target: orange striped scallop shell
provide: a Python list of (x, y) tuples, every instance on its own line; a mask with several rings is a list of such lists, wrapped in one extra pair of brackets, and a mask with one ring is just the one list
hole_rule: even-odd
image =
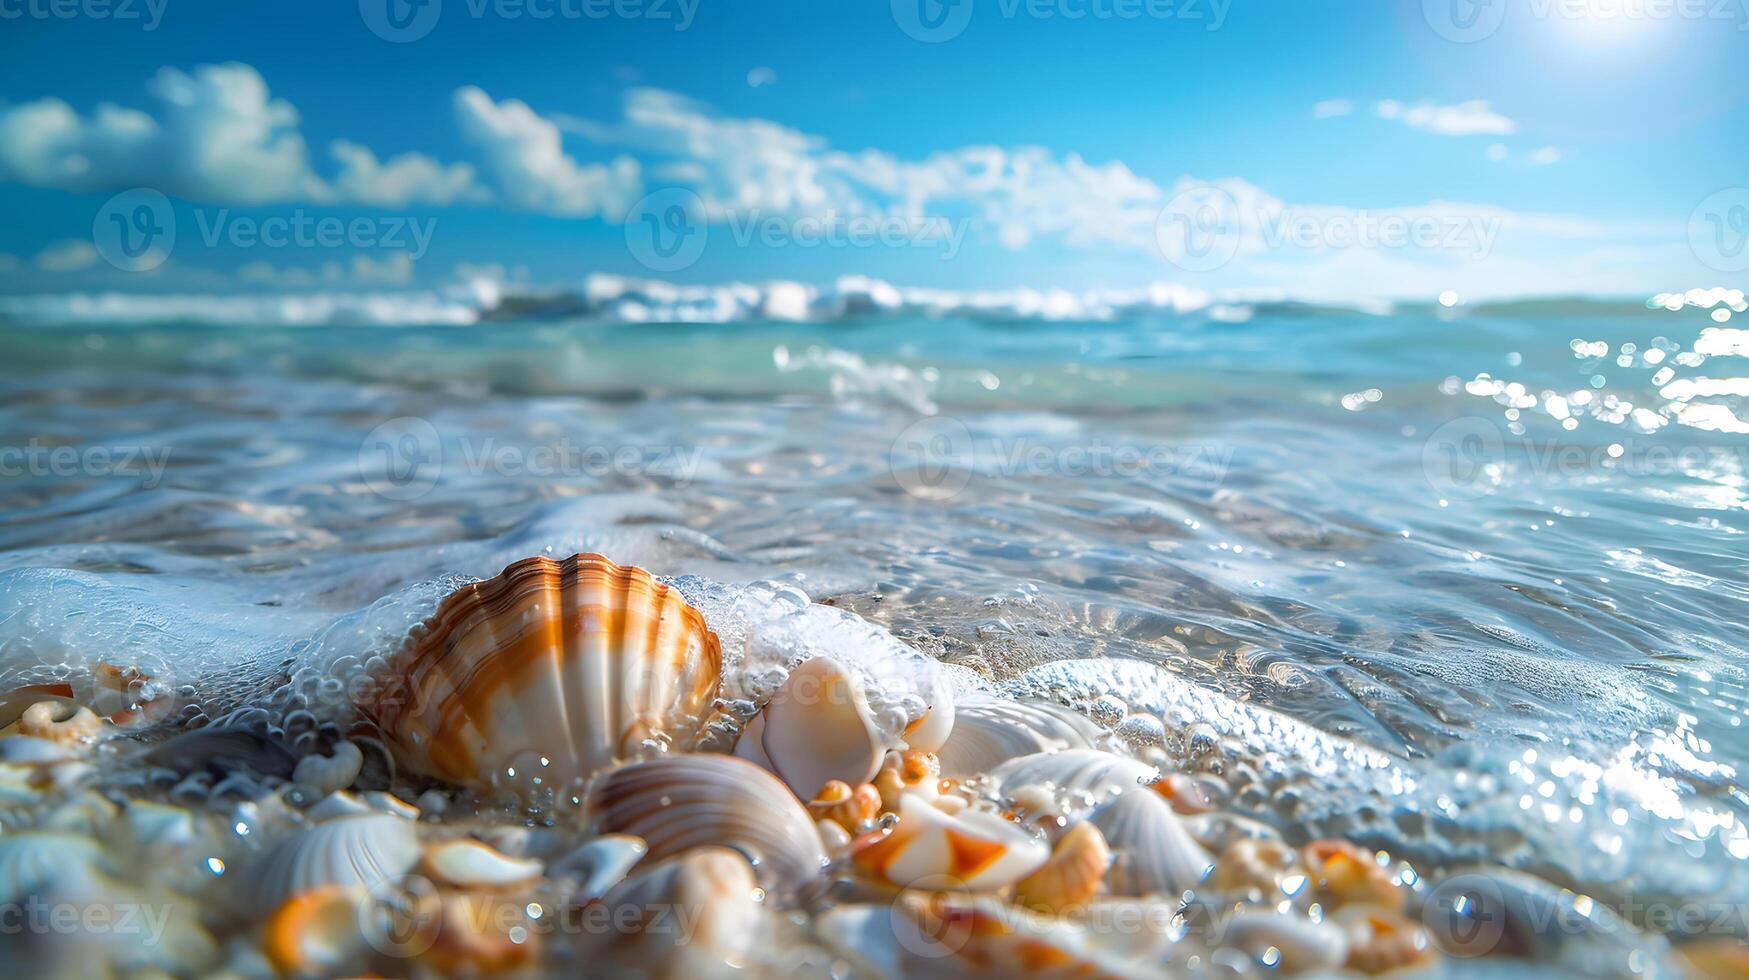
[(511, 781), (537, 776), (549, 787), (562, 787), (635, 754), (646, 740), (659, 739), (678, 749), (689, 748), (712, 710), (722, 679), (719, 641), (696, 609), (642, 568), (618, 565), (601, 555), (581, 554), (558, 561), (538, 556), (515, 562), (494, 578), (466, 586), (446, 598), (434, 616), (414, 630), (360, 711), (377, 724), (400, 765), (409, 770), (480, 788), (520, 765), (525, 771)]

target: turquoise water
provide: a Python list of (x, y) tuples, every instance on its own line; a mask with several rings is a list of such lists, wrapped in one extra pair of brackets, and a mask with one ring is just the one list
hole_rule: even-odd
[(1498, 773), (1509, 815), (1458, 808), (1455, 823), (1522, 823), (1495, 856), (1605, 894), (1746, 895), (1745, 664), (1748, 343), (1718, 313), (1728, 303), (1670, 310), (1633, 303), (1567, 303), (1373, 313), (1280, 306), (1089, 322), (911, 317), (689, 325), (527, 319), (466, 326), (10, 325), (0, 337), (0, 464), (0, 667), (10, 684), (97, 659), (132, 659), (197, 702), (236, 703), (319, 643), (380, 643), (426, 612), (449, 574), (485, 575), (538, 550), (595, 550), (666, 573), (734, 583), (778, 578), (880, 623), (922, 651), (1000, 681), (1047, 662), (1100, 656), (1160, 662), (1203, 690), (1271, 709), (1412, 764), (1441, 786), (1463, 771)]

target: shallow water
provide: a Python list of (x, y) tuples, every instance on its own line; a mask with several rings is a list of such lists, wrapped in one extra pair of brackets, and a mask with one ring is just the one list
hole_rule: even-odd
[(461, 576), (485, 576), (530, 553), (592, 550), (660, 572), (735, 584), (774, 579), (879, 623), (919, 650), (1014, 691), (1115, 688), (1122, 678), (1078, 666), (1057, 677), (1041, 664), (1106, 656), (1162, 664), (1188, 686), (1123, 691), (1135, 710), (1221, 714), (1229, 728), (1256, 724), (1233, 701), (1273, 709), (1310, 729), (1252, 728), (1301, 767), (1356, 766), (1358, 742), (1401, 771), (1282, 819), (1329, 822), (1382, 799), (1473, 834), (1413, 832), (1399, 816), (1369, 829), (1408, 851), (1475, 848), (1606, 894), (1749, 899), (1745, 654), (1746, 356), (1749, 344), (1705, 309), (1599, 305), (1380, 313), (1280, 308), (1071, 323), (961, 319), (649, 326), (580, 321), (504, 322), (465, 327), (10, 326), (0, 338), (0, 447), (0, 665), (7, 687), (94, 660), (131, 662), (218, 710), (256, 697), (287, 664), (383, 652)]

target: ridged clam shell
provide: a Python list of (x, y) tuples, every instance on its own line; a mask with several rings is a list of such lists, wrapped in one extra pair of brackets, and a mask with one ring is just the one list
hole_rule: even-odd
[(464, 587), (446, 599), (433, 617), (415, 631), (361, 711), (376, 722), (398, 763), (405, 769), (479, 788), (506, 774), (521, 760), (546, 759), (540, 778), (549, 786), (582, 779), (635, 752), (646, 739), (662, 739), (681, 749), (690, 747), (719, 693), (721, 668), (720, 646), (698, 611), (643, 569), (618, 565), (600, 555), (584, 554), (557, 561), (538, 556), (514, 563), (495, 578)]
[(950, 815), (919, 796), (907, 794), (899, 800), (898, 822), (888, 833), (873, 833), (858, 841), (851, 856), (855, 864), (882, 881), (903, 887), (915, 886), (941, 890), (985, 890), (1003, 888), (1032, 873), (1045, 863), (1050, 853), (1046, 845), (1018, 826), (990, 812), (968, 810)]
[(1090, 749), (1103, 732), (1096, 724), (1071, 709), (1049, 702), (1012, 700), (982, 697), (958, 704), (951, 734), (937, 751), (944, 775), (961, 779), (993, 770), (1012, 759), (1029, 755), (1073, 749)]
[(259, 859), (234, 870), (255, 913), (270, 913), (290, 896), (327, 885), (372, 887), (413, 870), (422, 855), (412, 822), (385, 814), (339, 816), (317, 823), (274, 846)]
[(720, 845), (731, 847), (748, 857), (767, 885), (787, 892), (816, 877), (827, 861), (812, 817), (784, 784), (762, 767), (728, 755), (682, 754), (642, 761), (606, 773), (595, 782), (588, 795), (588, 811), (599, 832), (633, 834), (647, 843), (651, 860), (660, 860), (699, 846)]
[(1094, 749), (1072, 749), (1063, 751), (1018, 757), (996, 768), (990, 775), (1002, 795), (1012, 796), (1019, 790), (1033, 786), (1052, 785), (1060, 794), (1088, 805), (1097, 804), (1111, 797), (1152, 783), (1160, 774), (1156, 767), (1132, 758)]
[(585, 958), (596, 949), (608, 954), (614, 967), (634, 968), (637, 976), (680, 977), (746, 976), (749, 956), (762, 939), (764, 912), (762, 897), (753, 870), (739, 853), (723, 847), (707, 846), (690, 850), (636, 875), (610, 890), (601, 900), (603, 920), (615, 923), (608, 935), (590, 935), (585, 941)]
[(1015, 886), (1015, 904), (1053, 913), (1084, 907), (1096, 894), (1111, 860), (1111, 852), (1098, 828), (1084, 821), (1074, 825), (1058, 840), (1045, 864)]
[(853, 786), (868, 782), (879, 769), (887, 748), (858, 678), (832, 657), (815, 657), (796, 667), (737, 741), (734, 754), (772, 770), (801, 799), (813, 799), (827, 782), (838, 780)]
[(1168, 803), (1153, 792), (1125, 792), (1098, 808), (1089, 819), (1101, 830), (1117, 858), (1106, 878), (1114, 895), (1178, 894), (1196, 888), (1213, 862), (1209, 854), (1192, 836)]
[(52, 883), (62, 877), (94, 874), (104, 860), (103, 850), (97, 842), (89, 838), (71, 833), (28, 831), (0, 835), (0, 905), (15, 905), (30, 896), (43, 894)]

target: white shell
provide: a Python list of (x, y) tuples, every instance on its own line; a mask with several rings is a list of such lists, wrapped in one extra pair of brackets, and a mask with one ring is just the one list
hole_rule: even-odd
[(1192, 836), (1168, 803), (1153, 792), (1126, 792), (1098, 808), (1089, 819), (1102, 831), (1116, 858), (1106, 878), (1113, 894), (1136, 896), (1155, 894), (1177, 895), (1197, 887), (1212, 864), (1212, 858)]
[(350, 742), (339, 742), (330, 757), (312, 753), (298, 762), (292, 774), (294, 781), (311, 787), (324, 794), (342, 790), (352, 785), (362, 769), (363, 759), (362, 749)]
[(859, 841), (851, 858), (859, 867), (885, 882), (903, 887), (914, 886), (940, 890), (984, 890), (1004, 888), (1035, 872), (1049, 858), (1049, 847), (1021, 827), (987, 811), (967, 810), (951, 815), (912, 793), (900, 797), (897, 824), (884, 838), (871, 835)]
[(605, 920), (615, 925), (604, 933), (584, 930), (584, 960), (589, 963), (593, 952), (606, 953), (614, 967), (632, 969), (638, 976), (687, 977), (746, 976), (749, 957), (761, 942), (765, 924), (762, 896), (752, 868), (740, 854), (727, 848), (710, 846), (693, 849), (643, 872), (611, 889), (601, 900)]
[(612, 770), (596, 780), (588, 795), (588, 811), (599, 832), (631, 834), (645, 839), (652, 860), (661, 860), (695, 847), (714, 844), (732, 847), (752, 861), (762, 880), (779, 889), (792, 889), (816, 877), (827, 861), (812, 817), (782, 782), (761, 767), (729, 755), (681, 754), (653, 759)]
[(944, 776), (961, 779), (993, 770), (1012, 759), (1033, 754), (1092, 748), (1104, 730), (1074, 710), (1050, 702), (1009, 700), (982, 696), (957, 706), (952, 733), (937, 751)]
[(814, 657), (795, 668), (760, 714), (753, 719), (736, 744), (735, 754), (773, 771), (801, 800), (812, 800), (828, 781), (839, 780), (853, 786), (868, 782), (879, 769), (887, 748), (857, 676), (831, 657)]
[(902, 735), (908, 749), (926, 752), (935, 752), (949, 739), (956, 724), (957, 711), (951, 685), (943, 670), (933, 672), (927, 703), (921, 715), (910, 722)]
[(1296, 913), (1280, 914), (1258, 909), (1248, 909), (1234, 913), (1223, 921), (1219, 930), (1218, 944), (1240, 949), (1254, 960), (1285, 973), (1324, 972), (1339, 970), (1347, 959), (1348, 941), (1342, 929), (1329, 921), (1315, 922)]
[(412, 823), (398, 817), (375, 813), (334, 817), (315, 824), (276, 845), (258, 860), (232, 870), (257, 913), (269, 913), (288, 897), (323, 885), (360, 886), (366, 889), (404, 874), (416, 866), (422, 853)]
[(485, 843), (470, 839), (456, 839), (432, 845), (424, 850), (423, 861), (425, 868), (441, 881), (463, 888), (502, 888), (531, 881), (541, 875), (543, 866), (539, 860), (513, 858), (499, 852)]
[(1132, 758), (1094, 749), (1071, 749), (1059, 752), (1022, 756), (997, 767), (990, 775), (1001, 793), (1010, 797), (1023, 788), (1048, 785), (1054, 788), (1072, 811), (1098, 804), (1116, 795), (1150, 784), (1160, 776), (1156, 767)]
[(605, 895), (608, 890), (620, 883), (648, 852), (648, 845), (640, 838), (627, 834), (608, 834), (591, 841), (557, 861), (550, 870), (550, 877), (578, 882), (570, 898), (577, 904), (586, 904)]

